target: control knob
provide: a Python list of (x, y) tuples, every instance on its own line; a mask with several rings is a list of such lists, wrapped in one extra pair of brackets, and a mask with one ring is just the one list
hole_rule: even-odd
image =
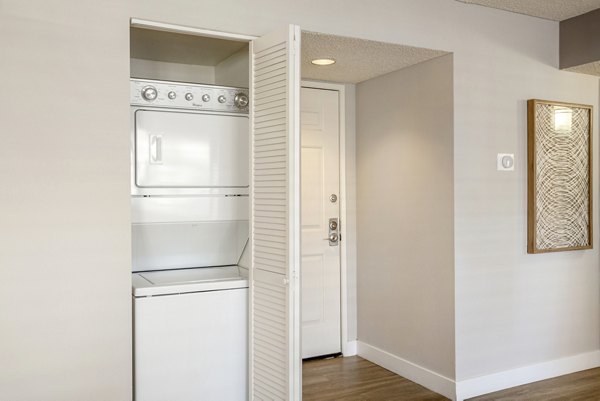
[(202, 96), (202, 100), (205, 102), (211, 101), (210, 100), (210, 96), (209, 94), (205, 94)]
[(147, 86), (142, 89), (141, 93), (143, 98), (148, 101), (152, 101), (156, 99), (158, 94), (158, 92), (156, 88), (152, 86)]
[(243, 93), (238, 93), (237, 95), (236, 93), (234, 100), (234, 104), (239, 108), (245, 108), (247, 105), (248, 107), (249, 100), (247, 95)]
[(221, 103), (225, 103), (226, 101), (226, 97), (224, 95), (220, 95), (218, 98), (218, 102)]
[(168, 94), (168, 98), (172, 100), (176, 98), (176, 93), (174, 91), (170, 91)]
[(193, 100), (193, 94), (189, 92), (185, 94), (185, 99), (189, 101)]

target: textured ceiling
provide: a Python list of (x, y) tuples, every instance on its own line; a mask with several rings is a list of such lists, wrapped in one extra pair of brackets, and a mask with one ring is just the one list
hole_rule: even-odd
[(567, 68), (564, 70), (580, 73), (591, 75), (600, 76), (600, 61), (596, 61), (594, 62), (577, 66), (573, 67)]
[[(407, 67), (449, 53), (441, 51), (353, 38), (302, 31), (302, 65), (302, 78), (346, 83), (357, 83)], [(317, 58), (332, 58), (336, 60), (335, 64), (328, 66), (314, 66), (310, 61)]]
[(518, 13), (556, 21), (560, 21), (584, 14), (595, 9), (600, 8), (600, 0), (456, 0), (465, 3), (476, 4)]

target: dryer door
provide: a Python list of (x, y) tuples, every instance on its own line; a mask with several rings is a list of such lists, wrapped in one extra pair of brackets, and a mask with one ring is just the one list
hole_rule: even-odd
[(202, 188), (249, 187), (248, 120), (247, 116), (209, 114), (148, 110), (141, 109), (135, 112), (135, 185), (142, 188)]

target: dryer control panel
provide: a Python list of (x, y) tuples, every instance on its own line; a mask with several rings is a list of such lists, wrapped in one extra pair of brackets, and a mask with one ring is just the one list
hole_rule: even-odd
[(229, 87), (162, 81), (138, 79), (131, 79), (131, 106), (143, 106), (213, 111), (244, 113), (248, 113), (249, 103), (248, 88)]

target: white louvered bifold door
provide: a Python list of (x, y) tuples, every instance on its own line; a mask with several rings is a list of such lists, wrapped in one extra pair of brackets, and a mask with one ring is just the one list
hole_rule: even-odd
[(251, 44), (252, 65), (251, 78), (251, 117), (252, 133), (251, 194), (252, 262), (250, 272), (250, 400), (286, 400), (301, 401), (301, 373), (299, 317), (299, 275), (300, 233), (299, 229), (300, 191), (300, 164), (299, 101), (300, 85), (299, 68), (299, 52), (300, 30), (296, 25), (255, 40)]

